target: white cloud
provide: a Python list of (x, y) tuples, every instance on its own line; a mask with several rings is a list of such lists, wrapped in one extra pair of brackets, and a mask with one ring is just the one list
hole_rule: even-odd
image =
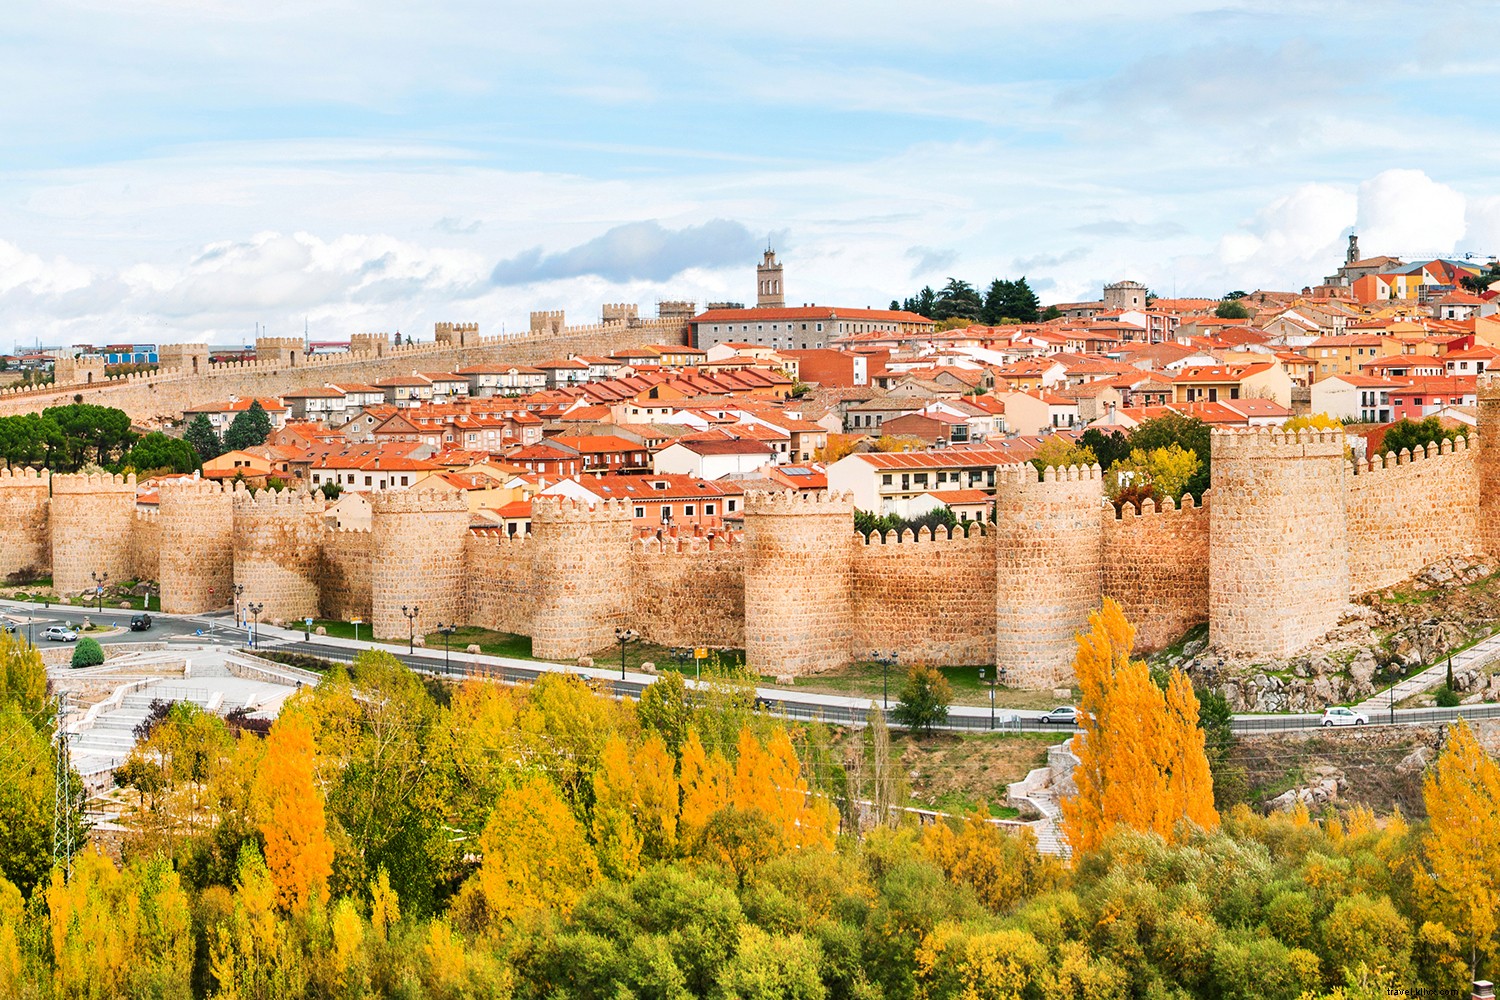
[(1451, 253), (1464, 236), (1466, 203), (1464, 195), (1449, 186), (1435, 181), (1419, 170), (1393, 169), (1381, 173), (1360, 184), (1358, 227), (1362, 246), (1365, 253), (1381, 253), (1415, 259), (1421, 256)]

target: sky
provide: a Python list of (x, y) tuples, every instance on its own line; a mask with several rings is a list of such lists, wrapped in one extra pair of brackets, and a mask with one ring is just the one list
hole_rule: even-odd
[(570, 324), (596, 320), (602, 302), (635, 302), (650, 316), (661, 299), (754, 301), (754, 264), (769, 241), (782, 257), (789, 302), (878, 307), (955, 276), (976, 284), (1025, 275), (1046, 302), (1096, 298), (1105, 281), (1139, 279), (1162, 295), (1220, 295), (1232, 289), (1300, 289), (1336, 268), (1352, 231), (1368, 256), (1500, 254), (1500, 5), (1484, 0), (1040, 2), (669, 2), (545, 4), (460, 0), (8, 0), (0, 47), (0, 343), (248, 342), (257, 330), (336, 341), (366, 330), (430, 337), (434, 321), (478, 322), (484, 334), (525, 327), (530, 309), (565, 309)]

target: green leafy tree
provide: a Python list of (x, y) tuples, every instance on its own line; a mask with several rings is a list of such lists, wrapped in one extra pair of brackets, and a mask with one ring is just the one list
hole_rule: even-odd
[(1130, 454), (1131, 447), (1126, 435), (1118, 430), (1104, 430), (1092, 427), (1083, 432), (1079, 439), (1079, 445), (1093, 454), (1101, 468), (1108, 469)]
[(1050, 305), (1040, 314), (1040, 320), (1045, 322), (1055, 320), (1061, 318), (1063, 314), (1059, 308), (1055, 305)]
[(224, 437), (225, 450), (238, 450), (263, 444), (270, 435), (272, 428), (270, 417), (257, 399), (251, 403), (250, 407), (236, 415)]
[(893, 533), (898, 537), (909, 528), (914, 534), (924, 527), (935, 532), (941, 527), (952, 528), (960, 525), (957, 517), (948, 506), (940, 506), (914, 518), (906, 518), (894, 514), (876, 515), (871, 512), (857, 509), (854, 514), (855, 531), (867, 536), (872, 532), (883, 534)]
[(342, 486), (337, 483), (329, 482), (324, 484), (319, 488), (326, 500), (332, 501), (338, 499), (342, 491)]
[(1032, 465), (1042, 474), (1049, 467), (1064, 469), (1073, 466), (1091, 466), (1097, 463), (1097, 456), (1087, 447), (1063, 437), (1054, 435), (1046, 439), (1037, 449), (1031, 461)]
[(121, 410), (91, 404), (76, 403), (68, 405), (44, 409), (41, 415), (54, 421), (62, 433), (67, 466), (66, 471), (74, 471), (89, 463), (111, 464), (120, 453), (129, 448), (135, 439), (129, 416)]
[(1215, 310), (1215, 314), (1218, 318), (1236, 320), (1248, 319), (1251, 311), (1241, 302), (1237, 300), (1227, 300), (1219, 303)]
[(1016, 280), (994, 279), (986, 292), (981, 313), (982, 320), (988, 325), (997, 325), (1007, 320), (1023, 323), (1032, 323), (1037, 321), (1041, 316), (1039, 300), (1024, 276)]
[(174, 473), (189, 473), (201, 468), (201, 460), (197, 451), (185, 440), (170, 437), (158, 431), (153, 431), (144, 436), (127, 452), (122, 460), (122, 466), (127, 466), (139, 473), (164, 470)]
[(1380, 447), (1382, 453), (1399, 452), (1403, 450), (1416, 450), (1431, 444), (1439, 444), (1444, 440), (1456, 440), (1457, 436), (1467, 436), (1467, 427), (1445, 429), (1437, 416), (1430, 416), (1418, 421), (1406, 418), (1396, 422), (1387, 428)]
[(224, 446), (206, 414), (198, 413), (189, 422), (184, 435), (184, 439), (200, 457), (203, 462), (216, 457), (224, 451)]
[(84, 637), (79, 639), (75, 645), (71, 662), (72, 668), (79, 668), (96, 666), (105, 663), (105, 656), (98, 642), (92, 638)]
[(681, 674), (671, 671), (664, 673), (653, 683), (643, 690), (638, 704), (637, 715), (644, 731), (658, 734), (674, 757), (678, 755), (687, 735), (687, 731), (692, 722), (693, 712), (688, 702), (685, 681)]
[(945, 285), (937, 294), (933, 307), (932, 318), (936, 320), (959, 319), (974, 321), (979, 319), (983, 304), (978, 293), (969, 282), (950, 277)]
[(946, 678), (934, 667), (918, 664), (910, 668), (900, 694), (900, 701), (892, 711), (892, 717), (897, 723), (918, 734), (930, 734), (934, 728), (946, 722), (952, 698), (951, 687)]
[(53, 418), (37, 414), (20, 414), (13, 416), (0, 418), (0, 457), (8, 467), (51, 468), (58, 471), (67, 471), (69, 467), (65, 457), (66, 442), (61, 430)]
[(1210, 429), (1207, 424), (1196, 418), (1174, 413), (1169, 413), (1143, 422), (1131, 431), (1128, 438), (1131, 449), (1148, 453), (1175, 445), (1197, 457), (1201, 463), (1198, 469), (1185, 483), (1184, 491), (1201, 500), (1202, 494), (1210, 487), (1211, 473)]
[(905, 310), (928, 318), (935, 318), (937, 295), (930, 286), (925, 286), (916, 296), (908, 297), (901, 306)]

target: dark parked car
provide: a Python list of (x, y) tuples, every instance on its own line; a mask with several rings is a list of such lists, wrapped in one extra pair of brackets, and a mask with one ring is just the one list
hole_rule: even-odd
[(0, 623), (0, 632), (12, 634), (18, 634), (18, 628), (16, 625), (8, 623)]
[(152, 625), (152, 618), (147, 614), (136, 614), (130, 621), (129, 628), (133, 631), (145, 631), (150, 629)]

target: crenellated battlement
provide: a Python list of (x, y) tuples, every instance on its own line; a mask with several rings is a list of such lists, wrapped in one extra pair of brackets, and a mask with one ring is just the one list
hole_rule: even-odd
[(852, 516), (853, 508), (853, 496), (849, 493), (820, 491), (815, 493), (803, 493), (788, 490), (775, 492), (765, 491), (751, 491), (745, 494), (744, 511), (746, 515), (842, 514)]
[(161, 481), (158, 490), (164, 501), (168, 498), (184, 498), (197, 497), (216, 498), (234, 495), (235, 490), (233, 484), (213, 480), (193, 479), (170, 479)]
[(51, 476), (48, 470), (28, 467), (20, 469), (0, 469), (0, 488), (11, 487), (29, 487), (46, 486)]
[(502, 528), (470, 528), (470, 540), (476, 543), (482, 543), (489, 546), (522, 546), (528, 544), (534, 536), (529, 532), (522, 532), (513, 534)]
[(321, 497), (305, 490), (295, 489), (276, 490), (264, 489), (253, 491), (247, 488), (241, 483), (233, 490), (233, 504), (236, 515), (264, 513), (269, 514), (282, 512), (295, 513), (322, 513), (326, 507), (326, 501)]
[(1138, 512), (1132, 503), (1124, 503), (1116, 513), (1113, 508), (1113, 504), (1108, 504), (1114, 519), (1121, 520), (1150, 517), (1159, 515), (1164, 516), (1199, 513), (1209, 506), (1212, 491), (1206, 491), (1200, 504), (1190, 493), (1184, 493), (1179, 503), (1166, 496), (1159, 502), (1153, 499), (1144, 499)]
[(52, 494), (86, 494), (97, 493), (134, 494), (136, 490), (136, 479), (134, 474), (125, 475), (105, 473), (75, 473), (71, 474), (56, 474), (51, 477)]
[(569, 497), (539, 495), (532, 499), (532, 525), (547, 524), (605, 522), (615, 522), (634, 519), (629, 501), (617, 499), (609, 499), (592, 504)]
[(1373, 456), (1366, 460), (1346, 462), (1346, 471), (1352, 476), (1361, 476), (1406, 466), (1425, 461), (1431, 461), (1455, 455), (1466, 456), (1471, 449), (1478, 449), (1477, 444), (1471, 446), (1467, 438), (1461, 436), (1454, 440), (1445, 439), (1439, 443), (1426, 445), (1416, 450), (1403, 449), (1398, 453), (1393, 451)]
[(992, 532), (984, 521), (966, 522), (970, 528), (966, 535), (962, 525), (929, 527), (924, 525), (917, 529), (906, 528), (899, 531), (878, 532), (873, 531), (866, 535), (858, 535), (864, 548), (876, 548), (889, 545), (931, 543), (941, 544), (949, 542), (970, 543), (988, 539)]
[(660, 538), (650, 537), (633, 539), (632, 554), (640, 557), (671, 556), (695, 556), (743, 551), (744, 545), (741, 537), (733, 533), (726, 532), (709, 535), (667, 536)]
[(450, 513), (468, 510), (467, 499), (463, 493), (451, 490), (421, 489), (406, 490), (386, 490), (374, 492), (370, 496), (372, 512), (375, 516), (408, 513)]
[(1289, 431), (1271, 428), (1229, 429), (1216, 428), (1211, 431), (1211, 448), (1215, 463), (1254, 457), (1283, 460), (1317, 456), (1337, 455), (1342, 456), (1347, 445), (1347, 436), (1342, 429), (1304, 429)]

